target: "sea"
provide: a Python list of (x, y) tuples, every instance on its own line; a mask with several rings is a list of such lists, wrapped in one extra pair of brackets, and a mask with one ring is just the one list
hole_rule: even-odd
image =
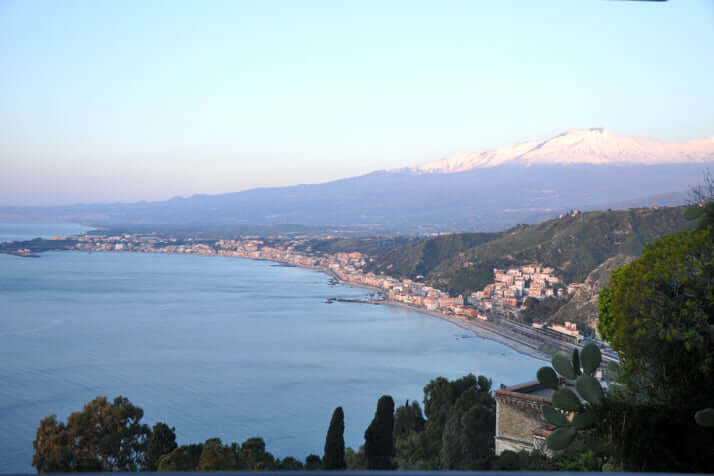
[[(339, 405), (345, 410), (345, 445), (357, 448), (364, 442), (364, 431), (373, 417), (379, 396), (391, 394), (397, 405), (414, 400), (422, 402), (424, 385), (439, 375), (452, 379), (471, 373), (491, 377), (494, 387), (534, 380), (541, 361), (522, 355), (506, 346), (476, 336), (439, 318), (396, 306), (338, 302), (328, 303), (329, 298), (362, 298), (370, 291), (333, 283), (325, 273), (263, 261), (207, 256), (127, 253), (96, 253), (66, 251), (43, 253), (38, 259), (0, 255), (0, 472), (34, 472), (31, 463), (35, 433), (41, 419), (54, 413), (62, 421), (96, 396), (124, 396), (144, 410), (144, 423), (166, 422), (175, 429), (179, 444), (199, 442), (217, 436), (227, 443), (263, 436), (269, 451), (278, 457), (293, 456), (302, 460), (310, 453), (321, 455), (332, 412)], [(83, 232), (81, 228), (45, 225), (29, 230), (6, 224), (0, 227), (0, 241)]]

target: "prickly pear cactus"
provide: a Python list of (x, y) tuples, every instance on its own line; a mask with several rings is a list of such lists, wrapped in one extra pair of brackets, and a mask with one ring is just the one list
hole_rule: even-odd
[(708, 409), (703, 409), (696, 412), (695, 417), (695, 421), (701, 426), (705, 427), (714, 428), (714, 409), (710, 408), (706, 408)]
[[(561, 354), (555, 355), (552, 360), (552, 367), (544, 367), (538, 370), (537, 379), (544, 386), (554, 390), (552, 397), (553, 405), (545, 405), (541, 407), (544, 418), (550, 423), (557, 427), (546, 439), (547, 446), (553, 450), (560, 450), (566, 448), (576, 436), (578, 431), (589, 429), (595, 424), (595, 417), (591, 407), (602, 404), (605, 397), (602, 387), (593, 375), (601, 364), (601, 351), (595, 344), (587, 343), (580, 352), (575, 348), (570, 358)], [(559, 375), (569, 380), (575, 380), (575, 388), (584, 401), (581, 401), (577, 394), (568, 388), (561, 385)], [(566, 417), (566, 413), (573, 414), (572, 418)]]

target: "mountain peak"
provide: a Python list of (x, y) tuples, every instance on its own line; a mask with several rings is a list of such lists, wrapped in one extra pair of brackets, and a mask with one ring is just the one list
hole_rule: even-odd
[(509, 164), (526, 166), (537, 165), (564, 165), (585, 164), (604, 165), (643, 164), (647, 165), (673, 163), (709, 162), (714, 160), (714, 137), (690, 141), (685, 143), (659, 141), (652, 138), (620, 135), (603, 128), (593, 128), (569, 130), (558, 135), (541, 141), (530, 141), (503, 148), (460, 154), (447, 158), (422, 164), (409, 170), (419, 173), (452, 173), (478, 168), (492, 167)]

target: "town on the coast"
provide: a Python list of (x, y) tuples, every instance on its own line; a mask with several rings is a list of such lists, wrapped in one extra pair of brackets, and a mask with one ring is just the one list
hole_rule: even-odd
[[(233, 257), (273, 261), (295, 266), (321, 270), (341, 282), (372, 289), (379, 294), (379, 298), (370, 298), (368, 302), (398, 304), (470, 324), (471, 330), (476, 325), (531, 347), (535, 347), (534, 342), (544, 340), (570, 346), (579, 345), (585, 337), (572, 322), (544, 324), (536, 321), (527, 326), (520, 322), (519, 315), (526, 308), (528, 299), (565, 299), (581, 287), (581, 283), (563, 284), (553, 268), (536, 264), (529, 264), (507, 269), (493, 269), (494, 281), (483, 288), (466, 295), (451, 296), (448, 292), (426, 284), (419, 279), (408, 279), (363, 271), (364, 267), (372, 258), (358, 251), (330, 253), (313, 251), (310, 246), (305, 246), (306, 240), (298, 238), (268, 239), (257, 236), (215, 240), (167, 237), (152, 233), (132, 233), (112, 234), (91, 233), (72, 237), (57, 237), (49, 240), (68, 244), (63, 248), (92, 252), (125, 252), (186, 254)], [(34, 255), (30, 249), (16, 248), (14, 254), (25, 256)]]

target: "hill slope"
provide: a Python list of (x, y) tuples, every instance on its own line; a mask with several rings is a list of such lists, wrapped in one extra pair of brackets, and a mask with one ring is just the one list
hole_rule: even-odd
[[(479, 289), (493, 281), (493, 268), (535, 263), (553, 267), (564, 282), (583, 282), (590, 272), (608, 259), (619, 254), (635, 256), (640, 253), (645, 244), (663, 235), (693, 226), (682, 215), (683, 207), (671, 208), (589, 212), (570, 215), (531, 226), (519, 226), (493, 239), (441, 260), (427, 272), (425, 281), (434, 286), (457, 294)], [(409, 276), (405, 272), (417, 266), (424, 258), (408, 264), (393, 259), (410, 254), (408, 248), (402, 251), (397, 249), (376, 260), (371, 266), (374, 271), (388, 274)], [(420, 244), (430, 250), (428, 241)], [(426, 261), (433, 262), (434, 257), (428, 257)]]
[(416, 279), (420, 275), (425, 276), (442, 262), (453, 258), (465, 251), (484, 243), (503, 236), (503, 233), (457, 233), (438, 237), (393, 249), (366, 267), (366, 271), (371, 271)]
[(550, 322), (561, 323), (565, 321), (571, 321), (588, 328), (595, 329), (599, 310), (598, 301), (600, 290), (609, 283), (610, 274), (613, 270), (631, 262), (636, 257), (623, 254), (619, 254), (607, 260), (591, 272), (585, 280), (582, 288), (578, 289), (573, 297), (548, 319)]

